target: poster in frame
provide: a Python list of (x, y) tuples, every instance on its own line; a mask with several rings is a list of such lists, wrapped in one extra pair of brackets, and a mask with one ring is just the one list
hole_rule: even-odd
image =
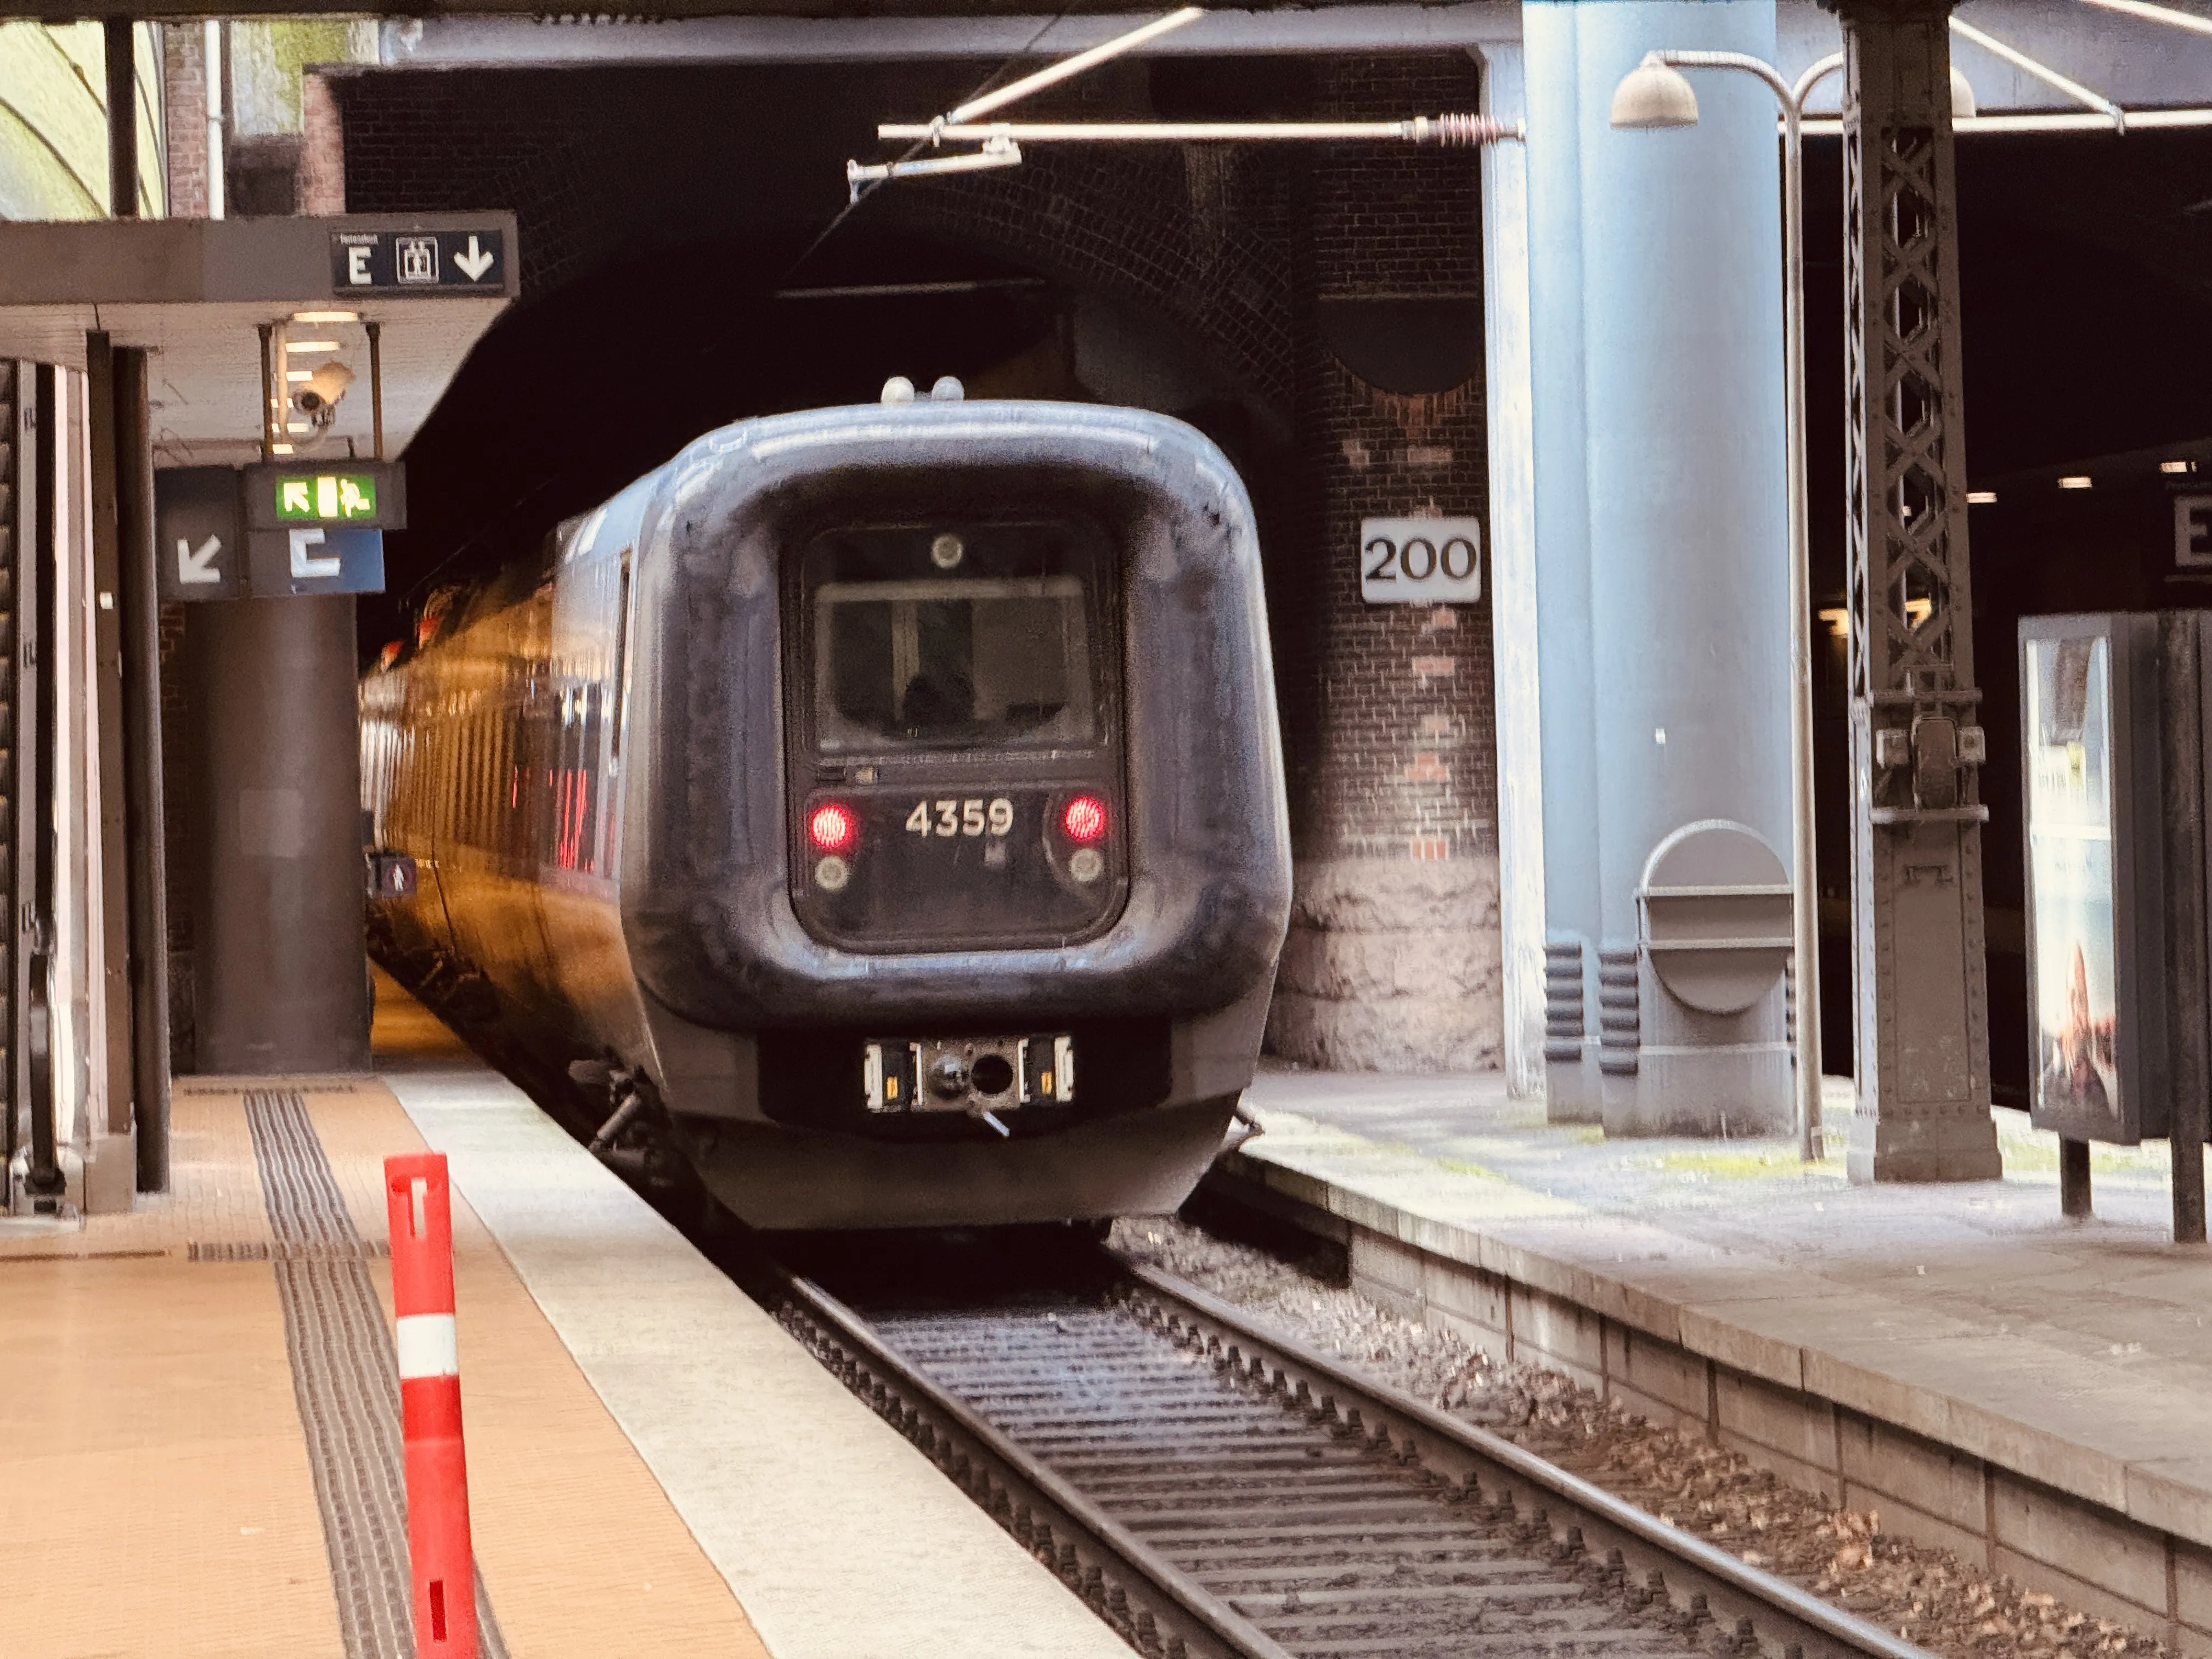
[(2032, 1121), (2070, 1139), (2130, 1144), (2166, 1132), (2167, 1069), (2162, 1006), (2165, 962), (2159, 793), (2158, 626), (2154, 616), (2118, 614), (2021, 618), (2020, 657)]

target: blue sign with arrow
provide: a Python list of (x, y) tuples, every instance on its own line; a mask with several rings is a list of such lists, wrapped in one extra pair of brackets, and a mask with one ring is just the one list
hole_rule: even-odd
[(301, 525), (281, 530), (255, 530), (247, 533), (248, 578), (252, 593), (260, 598), (382, 592), (385, 585), (382, 531), (323, 525)]

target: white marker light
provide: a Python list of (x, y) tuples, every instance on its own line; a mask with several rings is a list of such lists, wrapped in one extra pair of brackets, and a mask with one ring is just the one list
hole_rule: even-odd
[(2087, 475), (2071, 475), (2060, 477), (2057, 481), (2060, 489), (2073, 490), (2087, 489), (2093, 488), (2094, 479)]

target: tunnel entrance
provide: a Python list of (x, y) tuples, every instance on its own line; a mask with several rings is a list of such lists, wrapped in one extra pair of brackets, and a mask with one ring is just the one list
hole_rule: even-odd
[[(972, 397), (1052, 397), (1126, 404), (1180, 416), (1219, 444), (1243, 477), (1259, 516), (1300, 891), (1270, 1031), (1277, 1052), (1312, 1063), (1380, 1070), (1493, 1070), (1504, 1055), (1489, 591), (1446, 605), (1368, 605), (1358, 582), (1362, 519), (1407, 514), (1482, 520), (1488, 508), (1480, 167), (1471, 153), (1369, 146), (1152, 146), (1039, 152), (1006, 173), (897, 185), (846, 213), (845, 159), (874, 154), (877, 118), (951, 107), (1000, 70), (995, 62), (899, 64), (359, 73), (334, 77), (349, 209), (410, 211), (495, 198), (519, 214), (524, 299), (474, 356), (409, 453), (411, 526), (389, 545), (390, 594), (362, 608), (364, 661), (403, 634), (408, 612), (439, 587), (526, 557), (560, 519), (590, 508), (708, 429), (753, 415), (876, 398), (887, 376), (957, 376)], [(1380, 118), (1480, 106), (1479, 64), (1456, 51), (1353, 57), (1117, 62), (1024, 105), (1036, 118)]]

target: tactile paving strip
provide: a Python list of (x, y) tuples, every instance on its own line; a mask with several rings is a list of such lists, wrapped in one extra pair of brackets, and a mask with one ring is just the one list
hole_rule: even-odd
[[(285, 1261), (380, 1259), (389, 1255), (388, 1245), (380, 1243), (362, 1241), (346, 1245), (272, 1243), (268, 1242), (193, 1242), (186, 1245), (187, 1260), (196, 1262), (221, 1261)], [(132, 1254), (159, 1257), (163, 1252), (149, 1251)]]
[[(347, 1659), (416, 1659), (410, 1612), (404, 1488), (395, 1355), (367, 1262), (384, 1251), (359, 1237), (299, 1091), (253, 1091), (245, 1093), (245, 1106), (274, 1243), (269, 1250), (283, 1311), (298, 1410), (306, 1434)], [(483, 1659), (508, 1659), (479, 1571), (474, 1584)]]

